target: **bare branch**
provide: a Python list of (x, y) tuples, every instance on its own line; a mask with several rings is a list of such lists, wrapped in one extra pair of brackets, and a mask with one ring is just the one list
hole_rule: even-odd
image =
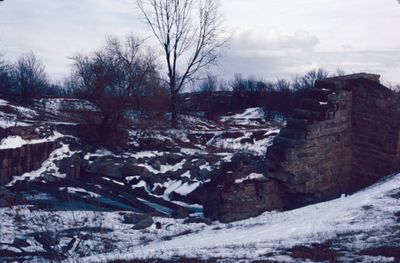
[(168, 83), (171, 95), (171, 106), (172, 118), (176, 117), (176, 96), (188, 82), (193, 80), (198, 76), (199, 72), (212, 64), (215, 64), (219, 56), (219, 50), (225, 45), (227, 40), (221, 36), (221, 30), (222, 20), (219, 14), (217, 0), (136, 0), (139, 8), (157, 40), (161, 44), (164, 54), (167, 71)]

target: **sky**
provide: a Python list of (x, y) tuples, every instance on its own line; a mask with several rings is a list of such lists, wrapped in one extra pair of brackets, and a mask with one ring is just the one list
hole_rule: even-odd
[[(271, 80), (284, 77), (292, 77), (314, 68), (321, 67), (333, 72), (340, 68), (347, 73), (368, 72), (381, 74), (384, 82), (400, 83), (400, 3), (396, 0), (220, 0), (220, 11), (224, 18), (224, 30), (233, 34), (229, 46), (224, 50), (218, 66), (209, 70), (226, 79), (232, 78), (235, 73)], [(112, 35), (122, 37), (130, 33), (146, 38), (152, 35), (132, 0), (6, 0), (0, 4), (0, 52), (11, 60), (25, 53), (32, 51), (43, 61), (50, 76), (54, 79), (60, 79), (68, 74), (71, 68), (71, 57), (79, 52), (90, 52), (102, 46), (106, 37)]]

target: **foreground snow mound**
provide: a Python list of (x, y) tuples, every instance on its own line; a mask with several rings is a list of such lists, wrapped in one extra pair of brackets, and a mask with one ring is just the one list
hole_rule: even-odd
[[(202, 223), (189, 223), (183, 220), (160, 217), (152, 217), (156, 224), (144, 230), (138, 230), (123, 222), (124, 212), (52, 211), (39, 210), (31, 205), (0, 209), (1, 226), (0, 249), (9, 249), (5, 244), (11, 244), (17, 240), (27, 240), (27, 247), (23, 250), (31, 252), (42, 250), (37, 237), (45, 234), (42, 230), (47, 229), (46, 235), (55, 236), (53, 250), (62, 251), (66, 246), (72, 248), (63, 254), (70, 262), (109, 262), (115, 260), (126, 260), (194, 258), (198, 260), (207, 259), (223, 259), (227, 261), (274, 260), (281, 262), (302, 262), (312, 259), (317, 262), (332, 258), (337, 262), (345, 262), (357, 260), (361, 262), (396, 262), (400, 244), (400, 230), (398, 222), (400, 213), (400, 174), (389, 177), (373, 186), (350, 196), (285, 212), (268, 212), (259, 217), (229, 224), (215, 222), (210, 225)], [(325, 252), (327, 257), (311, 257), (304, 253), (295, 253), (299, 248), (312, 249), (313, 247), (324, 248), (317, 253)], [(42, 258), (29, 258), (36, 262), (48, 262)]]
[[(278, 256), (285, 250), (297, 245), (305, 245), (314, 243), (337, 242), (349, 253), (343, 253), (342, 257), (363, 258), (363, 254), (356, 254), (371, 247), (384, 246), (392, 246), (394, 241), (400, 241), (400, 230), (398, 226), (398, 217), (400, 209), (400, 174), (388, 178), (373, 186), (350, 196), (282, 213), (276, 212), (266, 213), (259, 217), (227, 225), (216, 223), (210, 226), (195, 224), (189, 234), (179, 235), (182, 230), (177, 227), (172, 232), (173, 240), (164, 240), (162, 235), (167, 233), (153, 231), (143, 235), (155, 240), (139, 247), (132, 247), (129, 254), (120, 255), (112, 254), (87, 258), (86, 260), (93, 262), (102, 262), (115, 259), (152, 258), (162, 258), (167, 259), (173, 256), (208, 258), (266, 259)], [(386, 259), (379, 257), (380, 262), (391, 262), (391, 257)]]

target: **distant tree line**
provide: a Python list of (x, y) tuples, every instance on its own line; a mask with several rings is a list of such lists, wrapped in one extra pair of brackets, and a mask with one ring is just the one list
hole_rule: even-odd
[(45, 71), (45, 68), (42, 62), (32, 53), (25, 54), (21, 56), (14, 62), (10, 62), (5, 59), (4, 56), (0, 56), (0, 97), (27, 104), (33, 103), (34, 99), (49, 96), (57, 96), (62, 94), (62, 90), (54, 84), (51, 84)]
[(264, 108), (268, 118), (274, 118), (274, 115), (287, 116), (298, 106), (300, 97), (303, 93), (312, 88), (317, 80), (345, 74), (342, 70), (338, 70), (335, 74), (329, 74), (325, 69), (313, 69), (302, 75), (298, 75), (291, 79), (286, 79), (282, 78), (275, 81), (266, 81), (252, 77), (244, 77), (240, 74), (236, 74), (233, 80), (225, 82), (214, 76), (207, 76), (200, 84), (197, 92), (189, 95), (191, 101), (191, 105), (183, 104), (183, 111), (200, 111), (204, 113), (205, 117), (212, 119), (216, 118), (221, 114), (240, 110), (251, 107), (260, 107)]
[[(13, 62), (7, 61), (4, 57), (0, 57), (0, 97), (26, 104), (31, 104), (37, 99), (49, 97), (69, 97), (91, 102), (94, 108), (77, 110), (83, 124), (80, 130), (80, 136), (92, 143), (100, 142), (103, 144), (124, 145), (128, 139), (127, 128), (140, 125), (147, 126), (152, 122), (165, 127), (171, 125), (166, 122), (171, 108), (171, 91), (168, 81), (164, 81), (160, 72), (161, 67), (154, 52), (139, 38), (130, 35), (123, 40), (113, 37), (108, 38), (103, 46), (96, 51), (86, 54), (82, 53), (72, 56), (72, 65), (71, 74), (62, 81), (54, 84), (49, 80), (42, 62), (32, 53), (22, 55)], [(290, 79), (279, 79), (272, 82), (236, 74), (231, 81), (223, 81), (212, 75), (206, 76), (204, 80), (197, 82), (198, 89), (189, 94), (176, 94), (176, 113), (183, 113), (194, 114), (203, 113), (206, 118), (217, 119), (222, 114), (251, 107), (263, 107), (271, 119), (276, 114), (285, 115), (290, 114), (297, 104), (299, 95), (306, 90), (312, 88), (316, 80), (325, 78), (329, 76), (328, 72), (322, 69), (316, 69)]]

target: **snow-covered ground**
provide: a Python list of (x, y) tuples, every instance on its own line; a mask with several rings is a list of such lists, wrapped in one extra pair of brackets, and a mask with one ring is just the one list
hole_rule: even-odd
[(0, 100), (0, 128), (18, 127), (25, 126), (29, 126), (30, 124), (26, 122), (31, 120), (37, 117), (38, 113), (34, 110), (30, 109), (26, 107), (18, 106), (8, 102), (8, 101), (1, 99)]
[[(107, 199), (107, 193), (113, 193), (117, 189), (138, 191), (142, 190), (151, 197), (189, 209), (190, 215), (200, 221), (204, 220), (201, 205), (187, 202), (185, 197), (209, 181), (212, 173), (217, 171), (222, 162), (230, 162), (235, 154), (243, 151), (251, 154), (250, 160), (262, 162), (265, 158), (266, 150), (281, 127), (266, 122), (263, 110), (259, 108), (251, 108), (237, 114), (222, 117), (220, 123), (189, 116), (179, 116), (187, 129), (142, 131), (130, 131), (132, 150), (117, 154), (103, 149), (87, 151), (67, 142), (60, 143), (60, 147), (52, 152), (39, 169), (15, 178), (8, 186), (28, 188), (21, 191), (29, 203), (0, 209), (0, 263), (5, 250), (25, 254), (24, 261), (29, 262), (48, 262), (46, 258), (33, 253), (44, 252), (44, 247), (38, 240), (38, 234), (51, 236), (52, 249), (66, 255), (65, 262), (107, 262), (115, 260), (138, 260), (153, 259), (176, 260), (190, 258), (196, 261), (209, 259), (224, 262), (250, 261), (254, 260), (284, 262), (300, 262), (317, 259), (296, 253), (294, 249), (310, 249), (324, 247), (340, 262), (354, 261), (365, 262), (395, 262), (400, 259), (386, 254), (374, 257), (365, 251), (371, 248), (387, 247), (400, 249), (400, 174), (389, 177), (373, 186), (347, 197), (286, 212), (267, 212), (259, 217), (228, 224), (213, 222), (209, 225), (202, 223), (190, 223), (169, 217), (153, 216), (154, 224), (142, 230), (135, 230), (132, 224), (124, 224), (124, 215), (137, 211), (117, 200)], [(67, 178), (60, 166), (64, 159), (80, 154), (104, 181), (93, 183), (90, 178)], [(47, 120), (36, 120), (35, 111), (0, 100), (0, 106), (13, 109), (11, 116), (14, 123), (3, 127), (30, 125), (36, 121), (38, 126)], [(0, 149), (14, 148), (29, 144), (55, 140), (61, 137), (56, 131), (52, 136), (46, 134), (38, 139), (24, 139), (16, 133), (1, 139)], [(65, 102), (61, 99), (40, 101), (50, 115), (60, 115), (65, 106), (77, 104), (73, 100)], [(154, 144), (168, 142), (168, 149), (143, 149), (141, 145), (143, 139), (152, 139)], [(246, 180), (257, 180), (265, 177), (260, 171), (249, 171), (246, 177), (235, 179), (236, 184)], [(84, 200), (89, 195), (89, 200), (114, 205), (114, 210), (94, 205)], [(119, 167), (136, 166), (137, 174), (124, 175)], [(166, 209), (143, 198), (137, 199), (159, 211)], [(0, 124), (8, 121), (0, 107)], [(22, 243), (23, 247), (17, 248), (13, 245)], [(56, 117), (51, 122), (61, 121)], [(113, 189), (107, 192), (107, 186)]]
[(62, 133), (56, 132), (53, 135), (46, 138), (30, 140), (25, 140), (20, 136), (13, 135), (2, 139), (0, 142), (0, 150), (5, 149), (10, 149), (19, 148), (25, 145), (30, 144), (36, 144), (40, 143), (56, 141), (58, 139), (63, 137)]
[[(214, 222), (210, 225), (200, 223), (192, 224), (184, 224), (182, 220), (166, 218), (154, 218), (155, 221), (161, 223), (161, 229), (156, 229), (155, 225), (145, 230), (133, 230), (130, 224), (122, 224), (122, 212), (56, 211), (48, 212), (27, 206), (0, 209), (1, 229), (0, 243), (12, 243), (15, 237), (26, 238), (31, 246), (24, 249), (29, 252), (42, 249), (32, 237), (32, 233), (46, 231), (54, 232), (60, 240), (59, 248), (65, 245), (73, 238), (79, 240), (69, 252), (67, 262), (108, 262), (114, 260), (187, 258), (208, 259), (219, 259), (223, 262), (254, 260), (274, 260), (280, 262), (302, 262), (307, 260), (293, 257), (291, 248), (301, 245), (310, 246), (316, 243), (327, 246), (332, 250), (341, 254), (337, 261), (342, 262), (358, 260), (362, 262), (395, 262), (395, 258), (366, 256), (363, 251), (369, 248), (398, 245), (400, 240), (399, 216), (400, 208), (400, 174), (385, 179), (373, 186), (352, 195), (286, 212), (268, 212), (258, 217), (230, 224)], [(34, 258), (32, 262), (45, 262), (44, 258)], [(102, 229), (97, 232), (92, 230), (97, 228)]]
[(221, 122), (236, 125), (243, 125), (247, 126), (256, 125), (256, 126), (264, 123), (265, 115), (263, 109), (259, 108), (249, 108), (240, 113), (221, 117)]
[(133, 248), (129, 253), (89, 257), (84, 260), (95, 262), (114, 259), (149, 258), (168, 258), (174, 256), (209, 258), (231, 258), (264, 259), (266, 254), (283, 249), (288, 249), (294, 246), (315, 243), (322, 243), (336, 238), (340, 235), (352, 235), (355, 240), (346, 244), (340, 244), (355, 249), (352, 251), (362, 250), (371, 246), (382, 245), (389, 241), (384, 238), (391, 235), (393, 227), (399, 226), (394, 214), (400, 211), (400, 200), (392, 196), (400, 193), (400, 175), (397, 175), (354, 195), (327, 202), (318, 204), (291, 211), (281, 213), (277, 212), (265, 213), (260, 217), (226, 225), (215, 223), (211, 226), (193, 225), (191, 229), (192, 233), (178, 237), (180, 230), (174, 233), (177, 237), (167, 241), (162, 240), (162, 231), (153, 233), (161, 239), (142, 246)]

